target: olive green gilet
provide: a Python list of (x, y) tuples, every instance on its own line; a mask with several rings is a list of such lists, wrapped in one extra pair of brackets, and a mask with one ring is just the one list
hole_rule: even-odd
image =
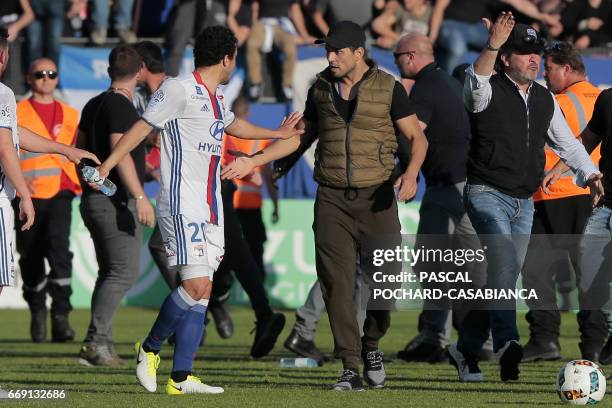
[(378, 185), (388, 180), (395, 166), (395, 156), (398, 146), (394, 128), (390, 113), (395, 78), (373, 66), (365, 75), (359, 85), (355, 110), (348, 123), (336, 112), (333, 100), (332, 85), (328, 71), (321, 72), (313, 86), (313, 101), (316, 107), (318, 142), (315, 154), (314, 179), (320, 184), (336, 188), (363, 188)]

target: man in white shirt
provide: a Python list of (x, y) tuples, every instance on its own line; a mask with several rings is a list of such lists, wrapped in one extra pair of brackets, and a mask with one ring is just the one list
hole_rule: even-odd
[(164, 302), (155, 323), (143, 344), (136, 343), (137, 361), (137, 376), (141, 384), (150, 392), (156, 392), (156, 371), (159, 364), (159, 352), (164, 341), (174, 332), (176, 337), (172, 374), (167, 384), (166, 393), (172, 395), (195, 393), (222, 393), (224, 388), (208, 386), (191, 374), (192, 362), (203, 332), (205, 316), (211, 292), (213, 275), (224, 255), (223, 211), (220, 190), (220, 169), (221, 147), (224, 133), (247, 139), (281, 139), (268, 149), (269, 153), (260, 156), (273, 160), (289, 154), (298, 147), (301, 131), (294, 128), (302, 116), (295, 113), (289, 116), (277, 130), (273, 131), (255, 126), (235, 117), (226, 105), (225, 97), (218, 86), (228, 82), (236, 63), (237, 40), (228, 27), (215, 26), (206, 28), (197, 38), (194, 49), (195, 71), (183, 77), (167, 79), (153, 96), (143, 116), (122, 138), (106, 161), (99, 167), (100, 177), (105, 177), (121, 158), (135, 147), (155, 128), (162, 130), (161, 179), (157, 202), (158, 220), (166, 248), (169, 267), (178, 270), (182, 284), (170, 293)]
[[(576, 183), (582, 186), (589, 185), (596, 201), (603, 193), (600, 179), (601, 175), (566, 123), (558, 104), (551, 93), (535, 81), (540, 67), (543, 44), (537, 32), (531, 27), (515, 23), (512, 14), (503, 12), (494, 24), (485, 19), (485, 23), (490, 32), (487, 46), (473, 65), (468, 68), (464, 91), (464, 100), (469, 112), (472, 125), (472, 140), (467, 169), (467, 182), (464, 192), (464, 202), (471, 221), (486, 251), (488, 270), (486, 287), (500, 291), (515, 289), (516, 281), (524, 260), (531, 231), (534, 210), (532, 196), (542, 180), (545, 160), (544, 148), (545, 143), (566, 162), (576, 174)], [(460, 329), (459, 342), (449, 347), (450, 362), (456, 366), (461, 380), (477, 382), (484, 380), (478, 364), (477, 354), (491, 329), (496, 353), (500, 362), (500, 377), (502, 381), (517, 380), (522, 353), (516, 322), (516, 300), (505, 300), (501, 297), (495, 301), (473, 306)], [(494, 65), (498, 74), (493, 75)]]

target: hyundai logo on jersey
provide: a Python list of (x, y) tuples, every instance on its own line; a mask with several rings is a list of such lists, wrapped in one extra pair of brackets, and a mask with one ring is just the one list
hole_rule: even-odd
[(209, 132), (211, 136), (212, 137), (216, 140), (218, 141), (222, 141), (223, 137), (224, 129), (224, 124), (222, 120), (218, 120), (214, 122), (210, 128)]

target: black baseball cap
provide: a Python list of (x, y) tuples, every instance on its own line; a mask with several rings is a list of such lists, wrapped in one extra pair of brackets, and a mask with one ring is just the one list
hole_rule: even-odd
[(530, 26), (519, 23), (517, 23), (514, 27), (508, 39), (501, 48), (511, 51), (518, 54), (542, 54), (544, 50), (544, 41), (536, 30)]
[(315, 44), (326, 44), (335, 49), (339, 49), (351, 47), (356, 48), (360, 47), (365, 48), (366, 37), (363, 28), (356, 23), (349, 21), (340, 21), (331, 27), (326, 37), (315, 41)]

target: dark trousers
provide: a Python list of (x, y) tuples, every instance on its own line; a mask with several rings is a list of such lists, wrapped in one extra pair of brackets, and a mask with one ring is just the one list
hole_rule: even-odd
[(191, 39), (199, 33), (206, 13), (206, 0), (179, 0), (172, 10), (167, 24), (168, 28), (165, 39), (166, 71), (169, 76), (175, 76), (179, 74), (180, 69), (186, 47)]
[[(51, 310), (52, 316), (61, 315), (67, 315), (72, 309), (70, 302), (73, 253), (69, 251), (69, 244), (73, 193), (69, 191), (62, 191), (50, 199), (32, 199), (36, 215), (36, 220), (32, 227), (26, 231), (16, 230), (16, 239), (17, 249), (20, 255), (19, 265), (24, 284), (23, 289), (23, 296), (32, 311), (42, 310), (46, 307), (45, 302), (47, 293), (51, 296), (52, 302)], [(19, 226), (18, 215), (19, 198), (14, 203), (17, 217), (15, 225)], [(45, 258), (49, 262), (50, 269), (48, 277), (45, 270)]]
[(251, 252), (261, 272), (265, 275), (265, 269), (263, 257), (264, 253), (264, 244), (267, 239), (265, 226), (263, 220), (261, 208), (249, 208), (247, 209), (236, 209), (236, 214), (241, 225), (244, 236), (249, 246)]
[(101, 345), (112, 344), (112, 321), (115, 312), (126, 293), (131, 288), (139, 273), (140, 250), (142, 237), (142, 227), (136, 218), (135, 200), (131, 199), (127, 204), (115, 202), (105, 196), (96, 193), (84, 196), (81, 201), (80, 210), (84, 222), (91, 235), (94, 244), (99, 270), (92, 296), (91, 305), (91, 318), (87, 334), (84, 343)]
[(357, 369), (360, 363), (362, 348), (369, 351), (378, 349), (378, 343), (390, 326), (390, 310), (372, 310), (369, 302), (363, 329), (363, 338), (360, 339), (359, 326), (356, 317), (356, 308), (354, 300), (356, 272), (355, 260), (359, 246), (361, 264), (367, 274), (371, 273), (366, 266), (373, 264), (371, 258), (375, 245), (388, 246), (387, 238), (391, 237), (395, 246), (401, 244), (400, 226), (397, 210), (397, 206), (392, 185), (386, 184), (380, 186), (353, 190), (335, 189), (319, 185), (315, 203), (313, 228), (315, 237), (316, 259), (316, 268), (329, 318), (335, 346), (334, 353), (336, 357), (341, 358), (345, 368)]
[(211, 299), (211, 308), (216, 303), (225, 299), (232, 284), (231, 271), (235, 271), (236, 277), (247, 294), (258, 320), (266, 318), (272, 313), (263, 283), (263, 275), (258, 266), (244, 237), (241, 226), (233, 206), (233, 196), (235, 189), (233, 182), (229, 181), (222, 181), (222, 195), (224, 214), (225, 255), (219, 267), (215, 273)]
[[(590, 195), (581, 195), (565, 198), (539, 201), (534, 204), (535, 210), (531, 241), (522, 273), (523, 287), (537, 289), (538, 301), (528, 303), (530, 310), (526, 316), (530, 329), (531, 340), (542, 342), (552, 341), (558, 343), (560, 332), (561, 317), (556, 302), (556, 282), (560, 273), (570, 275), (572, 268), (577, 274), (576, 282), (580, 281), (580, 270), (578, 260), (578, 251), (579, 237), (583, 232), (591, 210)], [(604, 316), (600, 310), (585, 310), (581, 307), (577, 316), (581, 337), (580, 347), (583, 353), (598, 352), (605, 342), (608, 332)], [(568, 275), (564, 280), (571, 279)]]

